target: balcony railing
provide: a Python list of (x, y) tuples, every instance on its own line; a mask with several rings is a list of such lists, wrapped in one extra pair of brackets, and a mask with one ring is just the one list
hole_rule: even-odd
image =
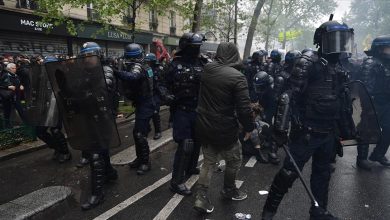
[(176, 35), (176, 27), (170, 27), (170, 35)]
[(149, 26), (150, 30), (155, 31), (157, 31), (158, 25), (158, 21), (153, 21), (155, 22), (149, 22)]

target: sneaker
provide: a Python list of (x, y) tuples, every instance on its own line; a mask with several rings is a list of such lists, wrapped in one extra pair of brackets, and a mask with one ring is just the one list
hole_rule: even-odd
[(81, 157), (79, 162), (76, 166), (76, 167), (81, 168), (88, 164), (89, 164), (89, 160), (86, 158)]
[(198, 194), (196, 197), (196, 199), (193, 208), (199, 212), (202, 213), (209, 213), (213, 212), (214, 208), (215, 207), (211, 204), (209, 199), (204, 195)]
[(368, 158), (372, 161), (379, 162), (381, 165), (386, 166), (390, 166), (390, 162), (385, 156), (381, 157), (377, 157), (373, 154), (370, 154), (372, 155)]
[(340, 219), (336, 217), (331, 214), (331, 213), (324, 209), (320, 207), (311, 207), (310, 212), (310, 220), (338, 220)]
[(162, 136), (160, 132), (159, 132), (155, 133), (155, 134), (153, 138), (155, 140), (157, 140), (161, 138)]
[(63, 154), (59, 153), (58, 155), (58, 159), (57, 157), (59, 163), (63, 163), (67, 161), (70, 161), (72, 157), (71, 153), (69, 152), (70, 153), (65, 153)]
[(245, 200), (247, 198), (247, 194), (240, 190), (236, 188), (230, 189), (226, 189), (226, 188), (221, 191), (221, 194), (224, 198), (233, 200), (234, 201), (238, 201)]

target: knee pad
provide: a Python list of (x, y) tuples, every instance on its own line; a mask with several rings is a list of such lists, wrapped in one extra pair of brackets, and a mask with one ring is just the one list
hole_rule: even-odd
[(185, 139), (183, 142), (183, 150), (186, 156), (187, 155), (191, 155), (194, 149), (194, 143), (193, 139)]
[(275, 178), (275, 183), (281, 188), (287, 190), (292, 187), (293, 182), (298, 178), (298, 174), (294, 171), (288, 170), (284, 168), (282, 168), (278, 173)]
[(136, 131), (133, 131), (134, 140), (136, 143), (137, 144), (144, 144), (146, 143), (147, 145), (147, 140), (145, 135), (140, 132)]

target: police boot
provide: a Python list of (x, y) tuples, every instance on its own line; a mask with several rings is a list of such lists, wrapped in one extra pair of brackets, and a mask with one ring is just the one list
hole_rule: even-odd
[(194, 143), (192, 139), (187, 139), (179, 143), (178, 149), (176, 150), (173, 167), (171, 183), (170, 184), (170, 190), (181, 195), (191, 195), (192, 193), (190, 189), (188, 189), (184, 183), (185, 179), (185, 170), (188, 164), (188, 162), (192, 153), (194, 145)]
[(390, 161), (384, 156), (376, 156), (374, 153), (374, 152), (370, 155), (369, 159), (372, 161), (379, 162), (381, 165), (386, 166), (390, 166)]
[(56, 141), (56, 148), (58, 153), (57, 158), (57, 159), (59, 163), (63, 163), (67, 161), (71, 160), (72, 156), (68, 148), (66, 139), (63, 133), (58, 129), (53, 129), (55, 130), (52, 130), (53, 137)]
[(155, 134), (153, 138), (155, 140), (160, 139), (162, 137), (161, 132), (161, 122), (159, 113), (158, 112), (153, 114), (153, 122), (155, 130)]
[(44, 126), (37, 126), (35, 129), (37, 137), (47, 144), (48, 147), (54, 150), (54, 152), (51, 159), (54, 161), (57, 161), (59, 153), (57, 147), (58, 149), (58, 147), (55, 142), (55, 140), (51, 134), (47, 131), (48, 127)]
[(276, 148), (275, 144), (272, 144), (270, 148), (270, 152), (268, 154), (269, 158), (268, 156), (268, 161), (273, 164), (278, 165), (280, 163), (280, 159), (277, 154), (277, 146)]
[(188, 156), (187, 168), (185, 171), (186, 178), (188, 178), (192, 176), (193, 175), (199, 175), (200, 173), (200, 169), (197, 167), (198, 163), (199, 156), (200, 150), (200, 144), (199, 144), (196, 142), (195, 141), (192, 150), (192, 151)]
[(106, 178), (106, 182), (114, 181), (118, 179), (118, 175), (117, 171), (112, 165), (110, 159), (109, 150), (107, 149), (103, 151), (102, 154), (105, 164), (105, 170)]
[(310, 220), (338, 220), (340, 219), (336, 217), (331, 214), (331, 213), (324, 209), (320, 207), (316, 207), (312, 206), (310, 210)]
[(257, 161), (260, 163), (266, 164), (269, 163), (267, 156), (265, 155), (264, 154), (261, 149), (256, 149), (256, 154), (255, 156)]
[(91, 196), (86, 203), (82, 204), (81, 207), (82, 210), (88, 210), (93, 208), (103, 202), (104, 198), (104, 194), (105, 174), (105, 165), (104, 160), (101, 155), (97, 153), (93, 153), (91, 156), (91, 161), (90, 165), (91, 171), (91, 190), (92, 194)]
[(82, 151), (82, 154), (79, 162), (76, 166), (76, 167), (81, 168), (88, 164), (89, 163), (91, 162), (89, 161), (90, 157), (89, 153), (85, 152), (87, 151)]
[(265, 220), (271, 220), (276, 213), (278, 207), (282, 200), (284, 196), (292, 185), (295, 180), (298, 176), (295, 172), (287, 170), (283, 167), (277, 174), (274, 179), (270, 189), (269, 192), (267, 199), (263, 208), (262, 219)]
[(365, 170), (370, 171), (372, 168), (372, 163), (367, 160), (369, 148), (368, 149), (368, 145), (358, 145), (357, 147), (358, 153), (357, 157), (356, 162), (357, 167), (362, 169)]
[(135, 138), (136, 148), (138, 148), (139, 152), (139, 157), (137, 154), (137, 158), (139, 158), (140, 162), (140, 164), (136, 171), (138, 175), (143, 175), (148, 172), (149, 172), (151, 168), (151, 164), (149, 160), (149, 154), (150, 152), (148, 143), (146, 138), (142, 133), (138, 132), (135, 134)]

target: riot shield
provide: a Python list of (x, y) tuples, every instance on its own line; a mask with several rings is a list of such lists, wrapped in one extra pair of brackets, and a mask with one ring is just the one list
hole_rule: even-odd
[(381, 135), (381, 131), (379, 123), (377, 119), (375, 108), (373, 104), (370, 96), (364, 84), (360, 81), (352, 81), (348, 86), (350, 90), (353, 112), (353, 120), (356, 130), (357, 138), (354, 140), (346, 140), (341, 142), (344, 146), (360, 144), (374, 144), (378, 143)]
[(53, 127), (57, 126), (58, 122), (58, 110), (56, 104), (56, 100), (46, 73), (45, 66), (36, 64), (32, 66), (30, 70), (29, 76), (30, 82), (30, 87), (24, 89), (29, 91), (25, 91), (26, 97), (26, 112), (28, 123), (33, 126), (42, 126)]
[(57, 104), (60, 112), (63, 117), (64, 124), (69, 142), (72, 148), (80, 150), (97, 150), (121, 145), (113, 113), (108, 91), (99, 57), (95, 56), (89, 56), (81, 58), (71, 59), (62, 61), (46, 63), (46, 67), (47, 73), (57, 100)]

